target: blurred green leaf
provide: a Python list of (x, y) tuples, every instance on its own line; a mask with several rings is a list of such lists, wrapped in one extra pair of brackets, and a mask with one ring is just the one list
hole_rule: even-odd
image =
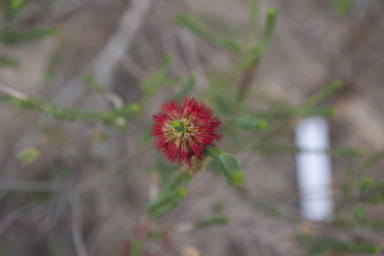
[(88, 73), (83, 73), (82, 78), (85, 83), (96, 92), (100, 93), (104, 93), (105, 92), (105, 88), (101, 85)]
[(13, 10), (19, 10), (27, 4), (29, 0), (10, 0), (10, 5)]
[(11, 29), (5, 30), (0, 32), (0, 42), (1, 42), (7, 45), (13, 45), (20, 44), (37, 40), (41, 39), (45, 37), (56, 35), (60, 33), (60, 29), (54, 27), (52, 28), (38, 28), (21, 30)]
[(34, 147), (27, 147), (19, 152), (18, 155), (19, 160), (22, 161), (23, 164), (26, 165), (33, 163), (40, 155), (40, 152), (38, 148)]
[(225, 215), (220, 215), (222, 216), (215, 216), (211, 218), (204, 219), (199, 221), (197, 225), (202, 228), (203, 228), (215, 225), (227, 225), (230, 223), (230, 219), (229, 217)]

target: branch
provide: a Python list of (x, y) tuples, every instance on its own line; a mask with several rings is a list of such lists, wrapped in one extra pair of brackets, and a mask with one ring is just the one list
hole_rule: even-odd
[(30, 181), (10, 180), (4, 180), (0, 182), (0, 190), (6, 190), (25, 191), (29, 191), (33, 192), (40, 191), (57, 192), (62, 191), (62, 187), (57, 182), (39, 181)]
[(119, 23), (119, 26), (116, 32), (106, 45), (104, 49), (99, 55), (94, 66), (94, 74), (98, 82), (107, 86), (110, 84), (114, 68), (122, 58), (125, 54), (127, 50), (130, 46), (132, 42), (134, 37), (142, 23), (145, 15), (150, 6), (151, 0), (131, 0), (127, 10), (124, 14)]
[(0, 91), (7, 94), (19, 99), (21, 99), (23, 100), (27, 98), (27, 95), (16, 90), (4, 85), (0, 83)]
[(71, 224), (72, 232), (72, 236), (73, 240), (76, 250), (78, 256), (87, 256), (88, 254), (85, 247), (81, 233), (82, 224), (81, 213), (81, 208), (80, 201), (79, 197), (70, 197), (69, 200), (71, 210), (72, 226)]

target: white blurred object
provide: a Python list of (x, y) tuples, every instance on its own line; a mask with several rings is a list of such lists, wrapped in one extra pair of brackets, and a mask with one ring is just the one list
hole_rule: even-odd
[(329, 220), (332, 216), (333, 209), (332, 188), (331, 190), (332, 181), (331, 164), (330, 157), (324, 153), (319, 153), (319, 151), (329, 148), (329, 131), (327, 123), (323, 118), (317, 117), (311, 117), (300, 122), (296, 130), (296, 143), (299, 148), (304, 149), (304, 152), (299, 153), (297, 156), (297, 171), (298, 185), (300, 190), (301, 202), (301, 214), (307, 219), (313, 221), (320, 221)]

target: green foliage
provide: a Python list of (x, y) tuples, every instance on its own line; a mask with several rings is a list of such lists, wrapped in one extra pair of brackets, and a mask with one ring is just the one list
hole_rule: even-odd
[(267, 15), (266, 24), (261, 42), (261, 46), (262, 45), (264, 49), (262, 50), (265, 52), (267, 47), (269, 46), (272, 40), (276, 24), (277, 16), (277, 10), (272, 8), (268, 11)]
[(148, 215), (152, 218), (157, 218), (167, 213), (173, 209), (183, 200), (186, 195), (186, 191), (185, 189), (188, 184), (192, 180), (192, 175), (188, 170), (184, 170), (186, 171), (181, 172), (167, 182), (167, 183), (158, 196), (157, 199), (147, 205), (147, 211)]
[(41, 39), (45, 37), (56, 35), (61, 31), (57, 28), (53, 27), (54, 28), (38, 28), (25, 30), (11, 29), (7, 29), (0, 32), (0, 42), (1, 42), (7, 45), (15, 45), (29, 42)]
[(145, 246), (143, 241), (139, 239), (134, 239), (131, 244), (130, 252), (129, 256), (139, 256), (141, 255), (143, 251)]
[(203, 39), (216, 45), (227, 49), (231, 51), (238, 52), (242, 51), (243, 48), (241, 44), (237, 42), (235, 42), (229, 39), (216, 34), (209, 30), (195, 18), (188, 14), (180, 14), (177, 18), (177, 23), (182, 26), (187, 28), (192, 32)]
[(35, 147), (27, 147), (19, 152), (18, 155), (19, 160), (22, 161), (23, 164), (26, 165), (33, 163), (40, 155), (40, 150)]
[(181, 189), (186, 187), (190, 181), (192, 177), (188, 170), (184, 170), (186, 171), (181, 172), (175, 176), (172, 180), (170, 180), (166, 187), (165, 186), (164, 192), (171, 192), (176, 190)]
[(142, 86), (143, 90), (151, 96), (156, 92), (158, 88), (164, 80), (167, 73), (173, 60), (173, 55), (169, 53), (165, 56), (165, 58), (163, 63), (161, 66), (158, 71), (151, 76)]
[(209, 218), (201, 220), (198, 222), (198, 226), (202, 228), (208, 227), (214, 225), (227, 225), (230, 223), (230, 219), (228, 216), (224, 215), (219, 215), (221, 216), (216, 216)]
[(354, 0), (333, 0), (333, 10), (336, 14), (340, 15), (344, 15), (348, 14), (351, 10), (353, 6), (354, 2)]
[(46, 85), (50, 85), (53, 81), (60, 63), (64, 50), (64, 44), (63, 40), (59, 40), (55, 48), (51, 54), (49, 58), (47, 68), (45, 74), (45, 83)]
[(335, 80), (329, 85), (317, 93), (312, 96), (303, 103), (302, 106), (304, 108), (310, 108), (316, 105), (322, 101), (326, 98), (332, 95), (341, 89), (343, 85), (341, 81), (339, 80)]
[(368, 178), (363, 179), (363, 180), (359, 185), (359, 191), (360, 195), (362, 195), (366, 194), (372, 189), (374, 184), (372, 179), (367, 177)]
[(173, 192), (165, 193), (167, 194), (160, 195), (158, 199), (151, 203), (147, 206), (147, 212), (149, 217), (154, 218), (158, 218), (164, 215), (175, 208), (185, 197), (186, 195), (186, 190), (184, 189), (178, 189)]
[(2, 2), (0, 7), (1, 7), (3, 14), (4, 17), (6, 21), (11, 22), (16, 18), (18, 13), (25, 7), (26, 7), (29, 2), (29, 0), (8, 0)]
[(258, 29), (258, 17), (259, 7), (257, 2), (256, 1), (252, 1), (251, 3), (250, 10), (250, 14), (248, 34), (248, 46), (251, 46), (256, 45), (257, 41)]
[(360, 205), (356, 205), (354, 211), (354, 219), (359, 225), (360, 226), (365, 228), (370, 229), (373, 227), (373, 222), (366, 217), (365, 209)]
[(82, 76), (83, 81), (92, 89), (96, 92), (99, 93), (103, 93), (105, 92), (105, 88), (101, 85), (88, 73), (84, 73)]
[[(34, 99), (20, 99), (10, 96), (0, 94), (0, 100), (5, 100), (9, 101), (16, 106), (18, 110), (21, 111), (28, 109), (34, 110), (47, 115), (53, 118), (58, 119), (75, 122), (77, 121), (84, 122), (88, 122), (101, 121), (105, 124), (109, 125), (119, 120), (119, 117), (123, 117), (132, 115), (138, 112), (139, 108), (138, 104), (133, 104), (117, 109), (106, 111), (87, 111), (69, 107), (62, 107), (57, 105), (52, 102), (47, 101), (43, 99), (38, 98)], [(116, 125), (120, 125), (117, 122)]]
[(262, 119), (253, 119), (241, 116), (238, 117), (234, 119), (234, 125), (240, 128), (248, 130), (255, 130), (264, 131), (267, 127), (267, 121)]
[(358, 174), (362, 174), (370, 169), (375, 165), (381, 161), (384, 157), (384, 149), (382, 150), (381, 150), (365, 161), (362, 165), (355, 169), (354, 170), (355, 173)]
[[(232, 73), (233, 77), (237, 74), (243, 73), (246, 69), (252, 66), (257, 66), (264, 56), (268, 49), (272, 40), (275, 28), (277, 16), (277, 11), (274, 9), (270, 9), (267, 16), (266, 24), (261, 42), (252, 46), (249, 52), (240, 64), (236, 68)], [(252, 7), (251, 10), (252, 12)]]
[(310, 256), (322, 255), (328, 252), (345, 252), (358, 253), (373, 254), (377, 254), (381, 252), (379, 246), (372, 244), (367, 244), (350, 241), (346, 241), (338, 239), (326, 237), (319, 236), (301, 235), (297, 235), (296, 237), (298, 244), (307, 248), (307, 255)]
[(20, 63), (19, 60), (12, 58), (2, 54), (0, 54), (0, 65), (5, 67), (14, 68), (18, 68), (20, 67)]
[(12, 10), (17, 11), (23, 8), (29, 1), (30, 0), (10, 0), (10, 5)]

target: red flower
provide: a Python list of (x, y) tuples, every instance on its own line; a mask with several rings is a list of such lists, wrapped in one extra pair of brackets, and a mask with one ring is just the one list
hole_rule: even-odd
[(222, 138), (223, 136), (218, 130), (222, 123), (218, 117), (214, 116), (214, 112), (203, 102), (197, 102), (195, 98), (187, 96), (186, 97), (182, 106), (178, 101), (171, 100), (161, 105), (163, 111), (153, 116), (154, 121), (153, 126), (152, 136), (155, 136), (155, 145), (160, 152), (162, 152), (166, 159), (173, 163), (177, 163), (181, 165), (185, 163), (191, 164), (192, 156), (202, 159), (203, 153), (207, 146), (211, 145)]

